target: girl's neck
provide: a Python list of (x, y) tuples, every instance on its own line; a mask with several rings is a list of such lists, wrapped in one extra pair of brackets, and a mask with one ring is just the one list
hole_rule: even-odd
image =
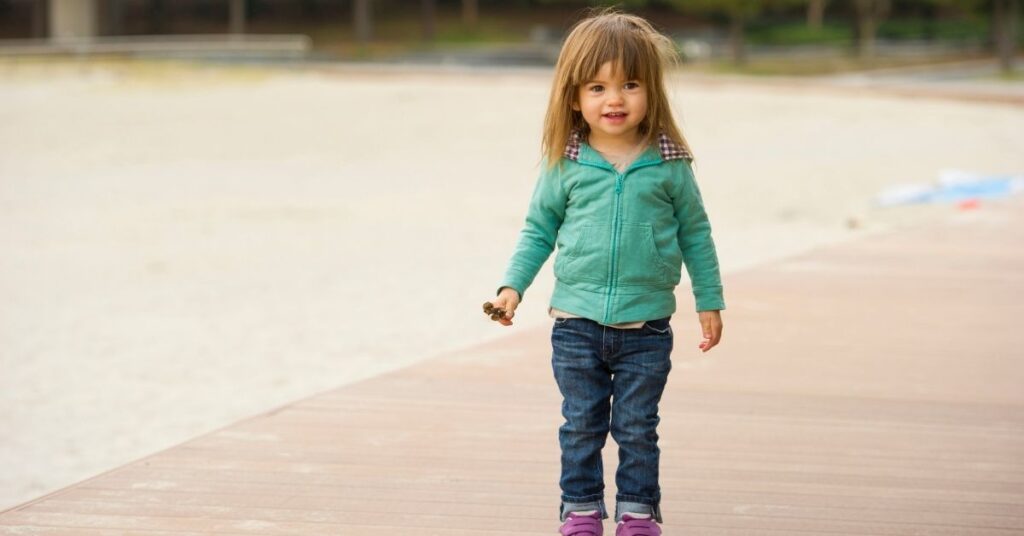
[(588, 144), (602, 154), (620, 154), (632, 152), (635, 149), (643, 142), (644, 138), (638, 131), (628, 136), (595, 136), (595, 133), (591, 132), (588, 137)]
[(625, 170), (635, 159), (642, 152), (643, 146), (644, 138), (638, 134), (631, 138), (623, 137), (596, 139), (592, 133), (588, 140), (588, 144), (596, 151), (601, 154), (603, 158), (621, 172)]

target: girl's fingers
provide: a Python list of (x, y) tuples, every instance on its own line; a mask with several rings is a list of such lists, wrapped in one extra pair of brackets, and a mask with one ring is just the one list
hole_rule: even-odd
[(718, 329), (713, 332), (712, 336), (705, 342), (707, 343), (704, 347), (705, 352), (718, 345), (721, 339), (721, 331), (722, 330)]
[(703, 335), (704, 340), (700, 343), (699, 347), (702, 352), (707, 352), (719, 343), (721, 336), (721, 327), (710, 327), (710, 326), (704, 330)]

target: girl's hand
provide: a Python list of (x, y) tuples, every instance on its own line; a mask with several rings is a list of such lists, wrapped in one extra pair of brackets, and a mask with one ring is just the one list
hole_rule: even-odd
[(710, 311), (702, 311), (698, 313), (699, 320), (702, 330), (703, 340), (699, 346), (702, 352), (706, 352), (718, 344), (721, 338), (723, 326), (719, 310), (712, 310)]
[(494, 307), (505, 310), (505, 315), (496, 321), (505, 326), (510, 326), (513, 324), (512, 319), (520, 301), (520, 297), (517, 291), (509, 287), (503, 287), (496, 298), (490, 301)]

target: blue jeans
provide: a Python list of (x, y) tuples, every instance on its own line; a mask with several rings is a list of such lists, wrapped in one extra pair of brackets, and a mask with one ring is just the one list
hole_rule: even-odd
[(558, 430), (561, 450), (561, 502), (559, 514), (563, 522), (571, 511), (599, 510), (603, 519), (608, 517), (604, 502), (604, 482), (601, 452), (609, 431), (619, 447), (619, 461), (616, 473), (616, 522), (627, 512), (648, 513), (660, 524), (659, 449), (657, 445), (658, 406), (671, 368), (670, 354), (673, 346), (673, 337), (668, 318), (649, 321), (640, 329), (615, 329), (583, 318), (555, 319), (552, 335), (554, 376), (563, 397), (562, 410), (565, 422)]

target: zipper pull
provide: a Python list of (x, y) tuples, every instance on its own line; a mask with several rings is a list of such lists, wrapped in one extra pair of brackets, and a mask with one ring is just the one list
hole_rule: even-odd
[(616, 180), (615, 193), (618, 194), (622, 192), (623, 182), (623, 176), (619, 175)]

